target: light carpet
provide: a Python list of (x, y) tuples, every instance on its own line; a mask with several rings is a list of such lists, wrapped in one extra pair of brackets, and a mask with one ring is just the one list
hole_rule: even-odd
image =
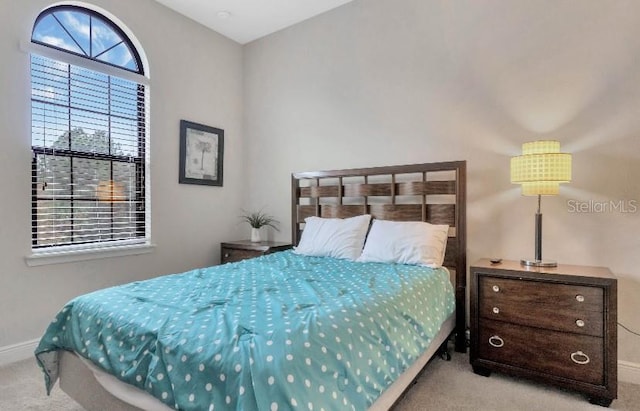
[[(436, 357), (426, 368), (417, 381), (395, 408), (394, 411), (423, 411), (427, 410), (446, 411), (583, 411), (604, 411), (605, 408), (590, 404), (582, 395), (494, 373), (489, 378), (476, 375), (472, 372), (467, 355), (453, 352), (452, 361), (446, 362)], [(83, 409), (56, 386), (50, 397), (46, 396), (42, 375), (34, 360), (25, 360), (14, 364), (0, 368), (0, 410), (5, 411), (40, 410), (63, 411), (82, 411)], [(613, 402), (609, 409), (624, 411), (640, 411), (640, 386), (627, 383), (619, 383), (619, 398)]]

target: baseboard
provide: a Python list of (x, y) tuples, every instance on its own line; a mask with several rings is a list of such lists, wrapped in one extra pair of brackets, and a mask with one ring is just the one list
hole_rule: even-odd
[(34, 352), (39, 342), (39, 339), (32, 340), (8, 346), (0, 347), (0, 366), (9, 364), (33, 357), (34, 357)]
[(624, 361), (618, 361), (618, 379), (619, 381), (631, 383), (640, 385), (640, 364)]

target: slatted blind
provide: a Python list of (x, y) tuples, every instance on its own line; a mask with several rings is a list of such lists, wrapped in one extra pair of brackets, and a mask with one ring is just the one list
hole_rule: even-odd
[(31, 60), (32, 96), (32, 247), (36, 248), (129, 240), (145, 241), (145, 180), (147, 120), (145, 93), (145, 85), (33, 54)]

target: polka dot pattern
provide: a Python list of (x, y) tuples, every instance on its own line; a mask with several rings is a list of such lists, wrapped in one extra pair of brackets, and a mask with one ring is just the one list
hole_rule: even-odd
[(328, 258), (299, 256), (288, 250), (237, 263), (206, 268), (105, 289), (76, 298), (67, 304), (51, 323), (36, 352), (51, 377), (49, 383), (54, 384), (56, 374), (51, 353), (59, 349), (72, 349), (123, 381), (144, 390), (172, 408), (183, 410), (259, 410), (266, 406), (272, 410), (305, 409), (314, 410), (366, 410), (390, 384), (426, 349), (442, 323), (456, 307), (447, 270), (405, 265), (353, 262)]

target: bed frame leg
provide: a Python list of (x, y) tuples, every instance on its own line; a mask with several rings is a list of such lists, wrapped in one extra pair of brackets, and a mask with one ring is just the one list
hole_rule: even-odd
[(438, 350), (438, 354), (440, 358), (446, 361), (450, 361), (451, 360), (451, 356), (448, 349), (448, 340), (445, 340), (441, 345)]

